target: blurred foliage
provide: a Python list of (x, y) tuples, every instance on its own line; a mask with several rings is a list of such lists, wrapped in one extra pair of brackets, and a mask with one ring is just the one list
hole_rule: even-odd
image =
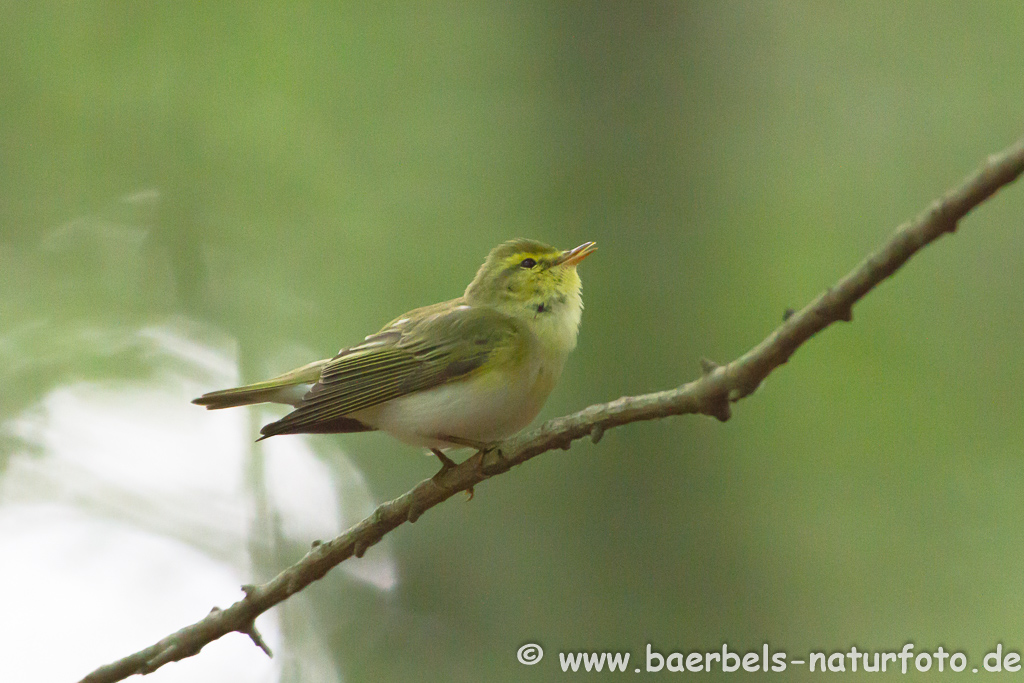
[[(170, 313), (202, 320), (237, 338), (247, 380), (336, 352), (407, 309), (459, 295), (492, 245), (522, 235), (567, 247), (595, 239), (602, 250), (581, 268), (587, 306), (579, 346), (543, 418), (627, 394), (676, 386), (698, 374), (697, 358), (733, 359), (860, 260), (894, 228), (1023, 131), (1024, 3), (861, 2), (741, 2), (381, 3), (365, 8), (337, 3), (3, 3), (0, 16), (0, 409), (11, 415), (60, 382), (143, 372), (115, 349), (81, 343), (83, 331), (124, 328)], [(567, 649), (720, 649), (848, 650), (947, 646), (979, 657), (998, 642), (1024, 648), (1022, 447), (1024, 186), (1001, 193), (855, 308), (855, 321), (816, 337), (723, 424), (688, 417), (612, 430), (598, 446), (580, 442), (478, 488), (472, 504), (455, 500), (392, 535), (400, 576), (394, 593), (314, 587), (316, 610), (345, 680), (544, 680), (556, 677), (555, 652)], [(379, 434), (331, 438), (353, 453), (378, 497), (394, 497), (431, 472), (435, 463)], [(525, 671), (514, 660), (524, 642), (541, 642), (552, 659)]]

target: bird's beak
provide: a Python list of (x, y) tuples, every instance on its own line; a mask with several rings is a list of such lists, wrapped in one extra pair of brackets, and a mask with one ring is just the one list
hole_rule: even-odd
[(587, 242), (579, 246), (570, 250), (563, 251), (556, 261), (555, 265), (560, 265), (575, 266), (581, 261), (597, 249), (595, 242)]

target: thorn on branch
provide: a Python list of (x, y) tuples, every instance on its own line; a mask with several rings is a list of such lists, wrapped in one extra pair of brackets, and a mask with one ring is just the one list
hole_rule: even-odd
[(169, 656), (175, 650), (174, 646), (169, 646), (163, 650), (155, 657), (145, 662), (139, 669), (139, 673), (146, 675), (152, 673), (165, 663), (171, 660)]
[(369, 546), (369, 544), (361, 539), (356, 541), (354, 546), (353, 555), (358, 558), (362, 558)]
[(605, 431), (604, 426), (600, 423), (596, 423), (591, 429), (590, 436), (591, 434), (591, 440), (593, 444), (598, 444), (603, 437)]
[[(245, 594), (247, 598), (251, 598), (252, 594), (257, 590), (257, 586), (250, 584), (242, 584), (241, 589)], [(215, 607), (214, 610), (218, 610), (220, 609)]]
[(311, 542), (311, 550), (314, 550), (323, 545), (323, 541), (318, 539)]
[(728, 421), (731, 416), (731, 410), (727, 396), (723, 395), (719, 395), (708, 400), (706, 406), (702, 412), (715, 418), (722, 422)]
[(783, 322), (788, 321), (796, 312), (795, 308), (790, 307), (785, 309), (784, 313), (782, 318)]
[[(420, 510), (418, 505), (414, 502), (410, 503), (409, 508), (407, 514), (407, 521), (410, 523), (415, 523), (422, 513), (422, 510)], [(357, 555), (358, 558), (361, 555)], [(358, 550), (358, 544), (357, 547)]]
[(241, 631), (245, 634), (248, 635), (255, 645), (259, 647), (269, 658), (273, 658), (273, 653), (260, 634), (255, 625), (255, 620), (250, 621), (245, 631)]
[(943, 232), (950, 233), (954, 233), (958, 226), (958, 220), (954, 218), (950, 215), (950, 208), (947, 202), (948, 196), (941, 199), (935, 200), (929, 209), (929, 213), (934, 217), (933, 219), (936, 224), (940, 225)]
[[(178, 640), (165, 648), (154, 657), (143, 664), (139, 669), (139, 673), (146, 674), (152, 673), (168, 662), (179, 660), (198, 653), (199, 648), (195, 647), (188, 649), (184, 648)], [(220, 611), (216, 606), (213, 611)]]
[(844, 301), (837, 295), (834, 287), (829, 287), (823, 300), (817, 309), (818, 314), (826, 319), (830, 319), (848, 322), (852, 322), (853, 318), (852, 307), (852, 302), (848, 302)]
[(711, 375), (716, 369), (720, 367), (718, 364), (711, 360), (706, 358), (700, 358), (700, 364), (703, 376)]

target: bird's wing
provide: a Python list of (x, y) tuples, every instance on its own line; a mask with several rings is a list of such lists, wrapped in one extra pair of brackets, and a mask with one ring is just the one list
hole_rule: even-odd
[(458, 305), (446, 307), (436, 306), (420, 310), (398, 319), (359, 345), (343, 350), (322, 368), (319, 380), (306, 395), (298, 408), (280, 420), (265, 426), (260, 432), (266, 437), (277, 434), (307, 432), (361, 410), (416, 392), (469, 376), (492, 361), (499, 362), (512, 359), (524, 351), (524, 333), (512, 319), (488, 308)]

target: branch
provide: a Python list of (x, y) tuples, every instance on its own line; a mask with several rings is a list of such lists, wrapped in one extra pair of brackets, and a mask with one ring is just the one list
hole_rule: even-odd
[(270, 651), (255, 628), (256, 617), (326, 574), (332, 568), (352, 556), (360, 557), (387, 533), (461, 491), (472, 491), (474, 486), (544, 452), (558, 448), (568, 449), (572, 441), (589, 435), (596, 444), (607, 429), (634, 422), (690, 413), (705, 414), (725, 422), (731, 415), (730, 404), (752, 393), (773, 370), (786, 362), (799, 347), (817, 333), (837, 321), (852, 321), (852, 305), (903, 265), (915, 253), (944, 234), (953, 232), (967, 213), (1024, 172), (1024, 138), (1004, 152), (991, 156), (975, 174), (934, 202), (917, 217), (899, 227), (889, 241), (799, 312), (788, 311), (783, 323), (764, 340), (741, 357), (724, 366), (702, 359), (702, 377), (677, 388), (593, 405), (574, 414), (548, 421), (536, 430), (510, 438), (495, 449), (477, 453), (458, 466), (423, 481), (401, 497), (379, 506), (371, 515), (328, 543), (316, 542), (304, 558), (264, 585), (242, 587), (246, 596), (223, 611), (215, 607), (208, 616), (141, 651), (93, 671), (81, 683), (106, 683), (120, 680), (137, 673), (148, 674), (164, 664), (197, 654), (203, 646), (231, 632), (245, 633), (270, 656)]

